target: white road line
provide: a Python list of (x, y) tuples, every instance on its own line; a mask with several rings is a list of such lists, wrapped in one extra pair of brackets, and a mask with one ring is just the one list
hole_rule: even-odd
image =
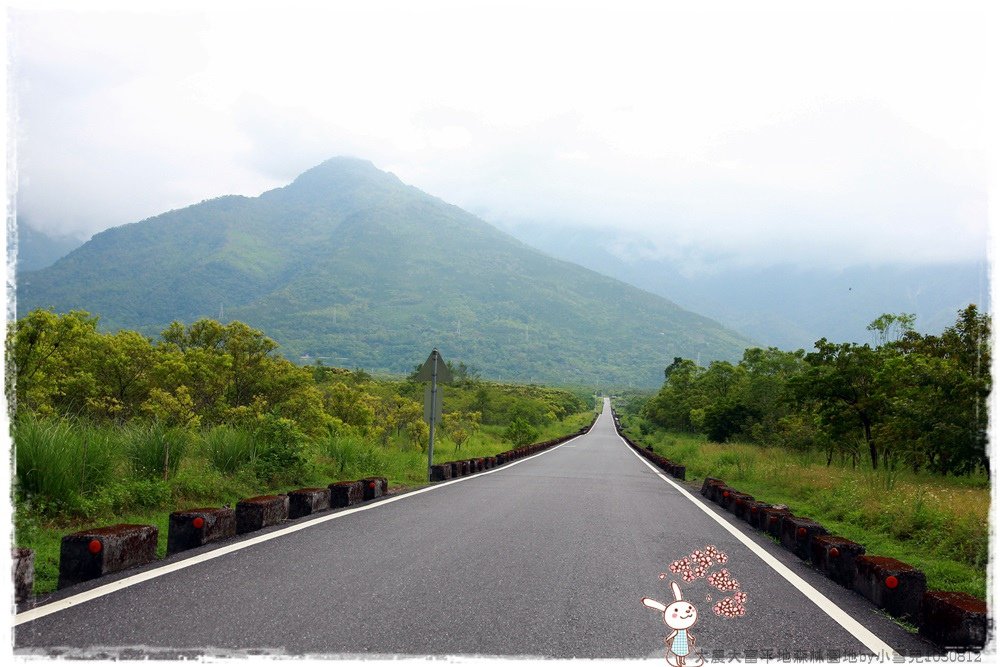
[(779, 561), (760, 546), (693, 496), (685, 489), (670, 479), (654, 466), (642, 457), (619, 435), (623, 445), (643, 463), (656, 473), (658, 477), (669, 484), (730, 533), (775, 571), (804, 594), (811, 601), (882, 660), (896, 658), (897, 652), (846, 612)]
[(369, 510), (451, 485), (502, 471), (553, 451), (581, 437), (577, 436), (536, 454), (516, 460), (494, 469), (435, 484), (403, 494), (313, 519), (262, 535), (244, 540), (164, 566), (124, 578), (66, 598), (25, 611), (15, 616), (13, 626), (17, 626), (61, 611), (140, 583), (265, 542), (358, 512)]

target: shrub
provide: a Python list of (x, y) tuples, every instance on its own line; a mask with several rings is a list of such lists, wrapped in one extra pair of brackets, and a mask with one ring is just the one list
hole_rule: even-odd
[(504, 431), (503, 436), (504, 439), (511, 442), (515, 445), (525, 445), (530, 443), (537, 437), (538, 431), (529, 423), (521, 417), (513, 419)]
[(254, 470), (260, 479), (271, 484), (300, 482), (304, 477), (307, 465), (305, 447), (307, 439), (292, 420), (269, 414), (262, 416), (259, 420), (255, 435), (257, 440), (257, 453), (253, 463)]

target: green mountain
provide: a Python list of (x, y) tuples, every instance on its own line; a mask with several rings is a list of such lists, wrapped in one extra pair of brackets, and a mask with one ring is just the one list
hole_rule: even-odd
[(407, 185), (365, 161), (338, 157), (301, 174), (292, 184), (255, 197), (226, 196), (102, 232), (52, 266), (18, 276), (18, 312), (46, 306), (61, 312), (80, 308), (99, 315), (104, 329), (133, 328), (154, 336), (173, 320), (189, 322), (201, 317), (243, 320), (275, 339), (289, 358), (320, 358), (328, 365), (396, 372), (408, 372), (437, 345), (444, 357), (478, 368), (485, 377), (552, 383), (658, 386), (674, 355), (702, 360), (738, 358), (750, 341), (712, 321), (684, 310), (668, 300), (535, 250), (468, 213)]

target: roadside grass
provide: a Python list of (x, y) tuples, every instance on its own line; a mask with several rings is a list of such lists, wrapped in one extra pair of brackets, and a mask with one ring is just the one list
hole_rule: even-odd
[(689, 482), (714, 476), (764, 502), (787, 505), (796, 515), (809, 517), (824, 525), (831, 532), (864, 545), (868, 554), (896, 558), (925, 571), (929, 589), (960, 591), (985, 599), (989, 544), (990, 480), (985, 476), (945, 477), (899, 469), (873, 471), (859, 463), (857, 468), (834, 461), (829, 467), (822, 452), (792, 452), (787, 449), (737, 443), (725, 444), (710, 443), (702, 436), (662, 432), (643, 435), (629, 431), (629, 436), (645, 445), (653, 445), (655, 451), (686, 466)]
[[(246, 497), (282, 493), (305, 487), (323, 487), (335, 481), (384, 475), (392, 486), (414, 488), (427, 485), (427, 452), (398, 436), (385, 445), (354, 434), (309, 441), (303, 449), (307, 463), (295, 478), (268, 482), (260, 481), (253, 465), (257, 446), (247, 432), (223, 426), (188, 437), (179, 444), (178, 434), (149, 426), (99, 427), (73, 421), (24, 421), (15, 425), (17, 498), (14, 515), (15, 545), (35, 550), (35, 594), (44, 594), (57, 589), (61, 537), (84, 529), (123, 523), (158, 526), (158, 557), (165, 556), (170, 512), (182, 509), (231, 505)], [(435, 463), (494, 455), (515, 446), (501, 439), (501, 427), (484, 426), (459, 448), (445, 436), (435, 437)], [(590, 423), (594, 412), (587, 411), (541, 427), (537, 442), (571, 433)]]

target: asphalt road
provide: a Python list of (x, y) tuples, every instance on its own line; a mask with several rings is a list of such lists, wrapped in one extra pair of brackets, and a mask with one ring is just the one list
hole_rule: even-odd
[[(639, 603), (646, 596), (670, 603), (669, 580), (677, 580), (700, 619), (690, 631), (708, 663), (731, 655), (807, 659), (817, 651), (871, 654), (871, 646), (834, 618), (852, 618), (895, 652), (932, 652), (931, 647), (874, 610), (867, 601), (813, 571), (804, 563), (714, 506), (704, 505), (693, 486), (666, 482), (616, 436), (607, 408), (589, 434), (515, 464), (362, 506), (360, 510), (323, 513), (264, 534), (266, 541), (230, 541), (163, 560), (156, 565), (61, 591), (15, 618), (14, 654), (140, 657), (260, 655), (367, 656), (479, 655), (479, 656), (580, 658), (664, 658), (664, 617)], [(690, 552), (713, 544), (730, 557), (726, 566), (748, 595), (746, 615), (726, 619), (713, 613), (711, 605), (726, 596), (703, 580), (661, 579), (669, 564)], [(831, 602), (829, 614), (804, 592), (803, 584), (791, 584), (747, 544), (754, 545)], [(108, 582), (126, 582), (138, 571), (152, 578), (66, 607), (82, 594), (103, 592)], [(740, 529), (748, 537), (746, 545), (710, 515)]]

